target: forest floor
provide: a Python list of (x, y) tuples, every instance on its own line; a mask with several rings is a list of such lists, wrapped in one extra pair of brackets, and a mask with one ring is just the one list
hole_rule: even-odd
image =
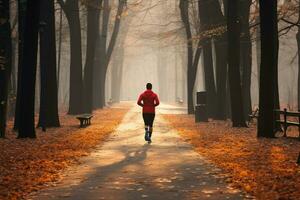
[[(16, 139), (16, 134), (9, 131), (7, 139), (0, 140), (0, 199), (118, 199), (264, 199), (300, 199), (300, 167), (295, 163), (300, 149), (300, 143), (297, 138), (299, 132), (295, 129), (289, 132), (290, 138), (266, 139), (256, 139), (255, 123), (249, 128), (232, 128), (230, 122), (218, 121), (211, 121), (207, 123), (194, 123), (194, 117), (184, 114), (185, 108), (173, 105), (162, 104), (158, 109), (156, 118), (152, 144), (146, 144), (143, 138), (144, 131), (140, 110), (131, 103), (123, 103), (101, 110), (95, 111), (91, 126), (83, 129), (79, 129), (79, 122), (74, 116), (62, 115), (61, 120), (62, 127), (47, 129), (46, 134), (37, 129), (37, 139)], [(8, 129), (11, 129), (11, 122)]]
[(214, 121), (207, 123), (195, 123), (192, 115), (165, 115), (164, 117), (180, 134), (183, 139), (193, 145), (194, 149), (200, 154), (214, 163), (219, 168), (223, 169), (227, 178), (227, 182), (231, 184), (235, 187), (243, 190), (254, 196), (258, 199), (283, 199), (300, 199), (300, 167), (296, 163), (297, 158), (300, 150), (300, 141), (297, 139), (298, 135), (298, 129), (291, 129), (288, 134), (290, 137), (286, 138), (280, 137), (276, 139), (258, 139), (256, 136), (256, 124), (252, 124), (249, 128), (232, 128), (230, 122)]
[(61, 199), (84, 200), (93, 200), (106, 199), (110, 200), (133, 199), (169, 200), (180, 199), (233, 199), (237, 200), (251, 197), (225, 183), (225, 179), (221, 170), (213, 165), (207, 160), (193, 150), (192, 145), (182, 140), (179, 135), (162, 116), (163, 113), (182, 113), (184, 109), (169, 105), (162, 104), (158, 109), (155, 121), (155, 126), (151, 145), (144, 141), (144, 127), (140, 109), (136, 106), (129, 111), (125, 116), (122, 122), (116, 130), (103, 145), (96, 147), (91, 155), (83, 158), (81, 165), (75, 166), (66, 171), (63, 180), (54, 187), (50, 187), (44, 190), (30, 196), (31, 199), (42, 200), (57, 200)]
[(121, 108), (107, 108), (95, 111), (91, 126), (83, 129), (79, 127), (79, 121), (73, 116), (61, 114), (60, 119), (61, 123), (61, 127), (57, 128), (49, 128), (45, 133), (37, 128), (37, 139), (16, 139), (16, 133), (12, 131), (12, 122), (8, 122), (8, 128), (7, 138), (0, 140), (0, 199), (24, 199), (30, 193), (55, 184), (61, 177), (61, 172), (69, 167), (79, 163), (81, 157), (89, 155), (95, 146), (101, 145), (116, 128), (121, 121), (131, 105), (123, 104)]

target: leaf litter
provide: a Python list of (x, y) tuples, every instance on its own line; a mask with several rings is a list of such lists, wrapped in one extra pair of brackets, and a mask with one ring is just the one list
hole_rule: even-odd
[(62, 171), (71, 165), (79, 163), (79, 158), (83, 156), (87, 156), (95, 147), (105, 141), (108, 137), (116, 128), (121, 121), (123, 117), (129, 108), (107, 108), (98, 110), (93, 113), (92, 125), (83, 129), (79, 128), (79, 123), (75, 117), (64, 114), (61, 114), (60, 118), (62, 126), (58, 128), (49, 128), (45, 133), (37, 128), (37, 139), (16, 139), (16, 134), (11, 130), (13, 125), (12, 121), (8, 121), (7, 138), (0, 140), (0, 199), (24, 199), (30, 193), (55, 184), (61, 177)]
[(211, 162), (223, 171), (217, 172), (216, 176), (224, 177), (226, 183), (231, 184), (232, 187), (228, 188), (229, 193), (234, 193), (240, 189), (244, 191), (258, 199), (270, 200), (277, 199), (300, 199), (300, 167), (296, 163), (297, 158), (300, 150), (300, 143), (297, 139), (298, 135), (298, 129), (292, 129), (288, 131), (289, 138), (280, 137), (276, 139), (268, 139), (264, 138), (258, 139), (256, 135), (256, 125), (252, 124), (249, 128), (232, 128), (230, 121), (211, 121), (208, 123), (195, 123), (193, 115), (163, 115), (175, 130), (176, 129), (184, 140), (193, 145), (194, 149)]

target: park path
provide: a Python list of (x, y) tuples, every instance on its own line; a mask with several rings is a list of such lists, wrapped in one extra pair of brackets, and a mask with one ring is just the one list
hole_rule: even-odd
[(244, 199), (244, 195), (239, 191), (232, 188), (225, 183), (221, 175), (221, 171), (215, 167), (194, 151), (190, 144), (184, 142), (162, 117), (160, 113), (178, 113), (183, 112), (183, 109), (168, 105), (161, 105), (158, 110), (156, 118), (152, 144), (146, 144), (143, 138), (144, 135), (143, 124), (139, 108), (133, 107), (125, 116), (122, 122), (117, 129), (111, 136), (104, 145), (97, 147), (91, 155), (82, 159), (82, 164), (73, 167), (66, 171), (62, 181), (55, 186), (42, 191), (31, 198), (33, 199), (44, 200), (53, 199), (92, 200), (111, 199), (115, 200), (128, 199), (160, 199), (164, 200), (173, 199)]

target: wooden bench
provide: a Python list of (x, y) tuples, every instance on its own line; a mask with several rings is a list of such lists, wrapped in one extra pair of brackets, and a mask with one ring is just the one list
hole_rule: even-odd
[(253, 123), (253, 119), (258, 119), (259, 115), (259, 109), (257, 108), (253, 111), (252, 112), (252, 113), (248, 115), (248, 124), (249, 126), (252, 121)]
[[(297, 126), (299, 131), (299, 140), (300, 138), (300, 112), (293, 112), (287, 111), (286, 107), (283, 111), (281, 110), (274, 110), (274, 114), (277, 115), (282, 116), (283, 114), (283, 119), (278, 120), (274, 121), (279, 124), (283, 127), (284, 135), (285, 138), (288, 135), (286, 134), (288, 127), (293, 126)], [(295, 117), (299, 120), (297, 121), (290, 121), (289, 122), (288, 117)]]
[(82, 114), (84, 115), (80, 115), (76, 117), (80, 122), (80, 127), (85, 127), (90, 125), (91, 123), (91, 118), (94, 116), (90, 114)]

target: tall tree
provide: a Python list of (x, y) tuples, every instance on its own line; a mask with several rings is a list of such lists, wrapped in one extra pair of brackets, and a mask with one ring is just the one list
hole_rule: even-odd
[(24, 41), (24, 33), (25, 25), (27, 0), (22, 0), (24, 1), (19, 0), (21, 1), (18, 1), (18, 68), (17, 73), (18, 71), (17, 78), (17, 94), (16, 105), (14, 123), (14, 130), (17, 130), (19, 125), (20, 117), (20, 103), (21, 89), (21, 85), (22, 65), (22, 61), (23, 57), (22, 53), (25, 51), (23, 51)]
[(55, 27), (55, 19), (54, 0), (41, 0), (40, 17), (40, 73), (41, 79), (40, 106), (40, 110), (39, 121), (38, 126), (45, 128), (46, 127), (60, 127), (58, 112), (58, 97), (56, 65), (56, 50)]
[(278, 42), (277, 7), (277, 1), (271, 1), (259, 0), (260, 10), (260, 19), (261, 41), (261, 56), (260, 79), (259, 104), (259, 114), (257, 130), (258, 137), (269, 137), (271, 138), (275, 136), (274, 131), (274, 117), (273, 110), (275, 106), (275, 100), (274, 96), (276, 87), (276, 73), (278, 54)]
[(213, 21), (211, 15), (212, 9), (211, 3), (213, 3), (208, 1), (210, 0), (199, 0), (198, 2), (198, 6), (200, 22), (201, 35), (205, 35), (201, 38), (202, 42), (203, 54), (204, 77), (205, 83), (205, 87), (207, 94), (207, 96), (208, 116), (214, 118), (216, 117), (216, 110), (217, 106), (216, 105), (217, 101), (214, 71), (213, 61), (212, 46), (212, 42), (211, 38), (213, 38), (208, 34), (204, 34), (213, 28)]
[(239, 8), (239, 0), (229, 0), (228, 3), (227, 23), (228, 35), (228, 64), (229, 68), (228, 70), (229, 80), (231, 107), (232, 123), (233, 127), (246, 127), (244, 115), (242, 96), (241, 86), (240, 71), (239, 67), (240, 65), (240, 21), (238, 12)]
[(96, 55), (103, 55), (101, 56), (97, 56), (98, 60), (95, 61), (97, 66), (95, 72), (95, 76), (97, 76), (94, 82), (94, 92), (95, 96), (94, 100), (94, 104), (96, 108), (103, 108), (105, 105), (105, 88), (106, 76), (109, 63), (111, 59), (112, 53), (114, 49), (119, 32), (122, 15), (127, 2), (126, 0), (119, 0), (116, 15), (114, 21), (114, 25), (110, 39), (107, 44), (108, 32), (108, 27), (110, 9), (109, 4), (109, 0), (104, 0), (102, 24), (102, 28), (101, 35), (98, 39), (98, 45), (99, 45), (96, 49)]
[(104, 64), (106, 55), (107, 44), (108, 26), (111, 9), (110, 10), (109, 1), (107, 0), (103, 0), (103, 5), (102, 20), (101, 31), (97, 37), (96, 52), (95, 62), (94, 66), (93, 83), (93, 107), (96, 108), (100, 108), (104, 106), (104, 102), (102, 102), (102, 96), (103, 96), (101, 88), (103, 84), (104, 84), (102, 79), (107, 79), (104, 75)]
[(39, 22), (39, 18), (40, 0), (28, 0), (26, 4), (26, 9), (24, 35), (24, 45), (22, 49), (22, 61), (21, 82), (20, 87), (21, 85), (20, 95), (19, 120), (18, 133), (18, 138), (24, 138), (28, 137), (31, 138), (35, 138), (34, 113), (35, 87), (36, 74), (37, 56), (38, 36)]
[[(298, 52), (298, 78), (297, 93), (297, 99), (298, 109), (300, 112), (300, 25), (298, 25), (298, 31), (296, 35), (297, 44)], [(298, 9), (298, 22), (300, 22), (300, 9)]]
[(84, 112), (89, 113), (91, 113), (93, 109), (93, 78), (94, 62), (95, 58), (96, 44), (95, 42), (99, 33), (99, 25), (100, 5), (102, 5), (102, 0), (91, 0), (86, 2), (87, 12), (87, 42), (86, 61), (84, 71), (84, 95), (85, 99), (83, 107), (84, 107)]
[(0, 138), (4, 138), (5, 136), (6, 122), (7, 106), (8, 90), (9, 81), (11, 70), (11, 65), (12, 61), (11, 58), (12, 54), (11, 53), (12, 49), (11, 40), (10, 15), (10, 11), (9, 0), (0, 0), (0, 86)]
[(125, 50), (124, 52), (126, 38), (129, 31), (129, 27), (132, 20), (133, 20), (134, 16), (131, 12), (124, 20), (120, 28), (123, 28), (118, 38), (117, 45), (113, 54), (116, 59), (113, 60), (112, 67), (111, 89), (112, 93), (112, 98), (113, 102), (118, 102), (120, 101), (120, 97), (122, 80), (123, 72), (124, 58)]
[(201, 41), (198, 42), (197, 51), (196, 49), (195, 58), (194, 55), (193, 44), (191, 26), (190, 24), (189, 9), (189, 4), (188, 0), (180, 0), (179, 8), (180, 8), (181, 19), (183, 23), (185, 30), (186, 34), (187, 46), (187, 89), (188, 93), (187, 97), (188, 101), (188, 114), (193, 114), (194, 112), (193, 92), (196, 78), (196, 74), (199, 60), (201, 54), (201, 50), (200, 45), (201, 47)]
[(71, 53), (70, 64), (70, 86), (69, 105), (69, 114), (79, 114), (83, 111), (82, 107), (83, 103), (83, 93), (82, 60), (81, 34), (81, 28), (79, 14), (79, 9), (78, 0), (67, 0), (65, 1), (61, 0), (57, 0), (63, 10), (65, 14), (68, 21), (70, 33), (70, 49)]
[(225, 120), (227, 116), (226, 117), (226, 113), (227, 105), (225, 100), (228, 95), (226, 91), (227, 73), (228, 66), (227, 57), (227, 31), (222, 29), (222, 27), (226, 27), (226, 20), (224, 15), (221, 9), (221, 4), (219, 0), (213, 0), (206, 3), (205, 9), (208, 11), (209, 9), (208, 16), (210, 25), (210, 29), (214, 30), (215, 29), (221, 29), (221, 31), (218, 31), (217, 34), (213, 34), (213, 39), (215, 58), (216, 82), (216, 96), (217, 94), (216, 101), (216, 114), (214, 118), (220, 120)]
[(251, 113), (252, 109), (251, 100), (251, 83), (252, 61), (252, 47), (250, 31), (249, 23), (250, 9), (252, 1), (250, 0), (239, 0), (240, 9), (239, 9), (241, 25), (241, 50), (240, 52), (241, 60), (242, 82), (242, 90), (243, 102), (244, 114), (246, 118), (250, 112)]

